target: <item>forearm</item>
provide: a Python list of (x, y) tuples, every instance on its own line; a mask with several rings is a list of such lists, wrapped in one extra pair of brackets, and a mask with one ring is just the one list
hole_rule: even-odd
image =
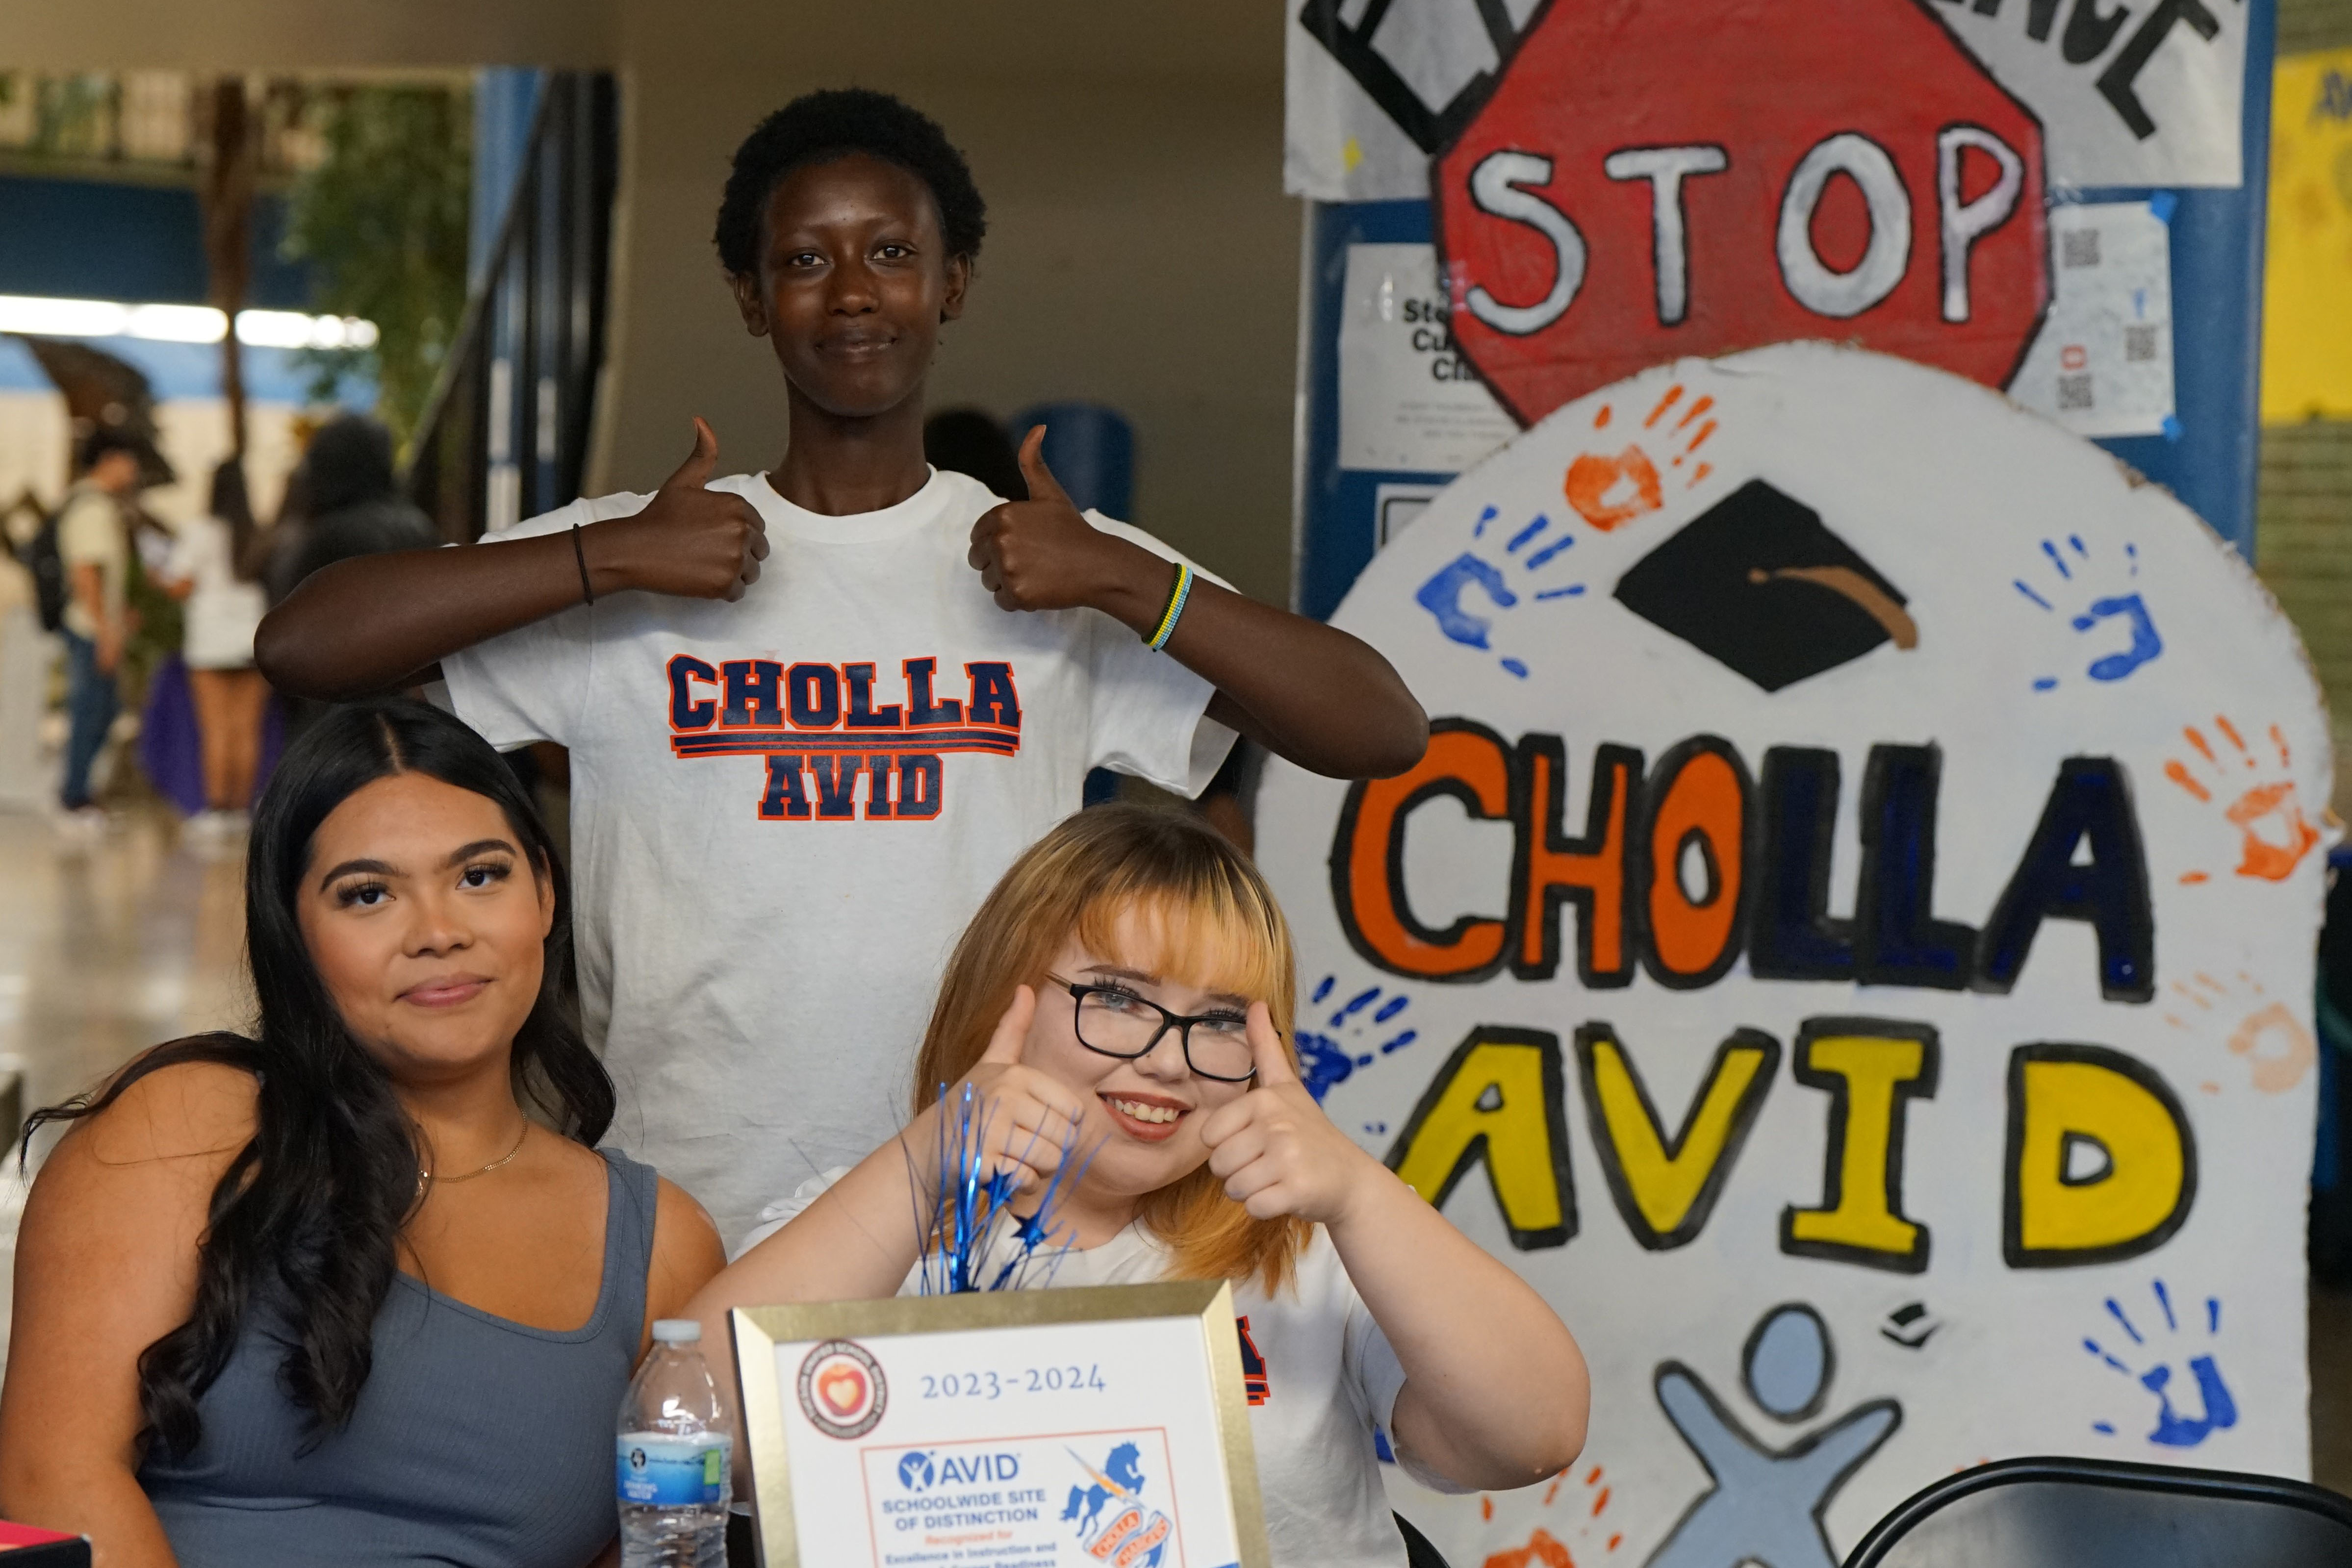
[(915, 1219), (914, 1184), (928, 1175), (909, 1163), (936, 1144), (929, 1113), (862, 1161), (793, 1220), (710, 1280), (688, 1303), (682, 1313), (703, 1323), (702, 1346), (728, 1407), (733, 1411), (737, 1385), (730, 1314), (736, 1308), (803, 1302), (885, 1299), (896, 1294), (920, 1251)]
[(256, 661), (273, 685), (297, 695), (338, 701), (390, 689), (453, 653), (575, 605), (583, 597), (579, 563), (568, 531), (506, 542), (366, 556), (332, 563), (305, 579), (262, 622), (256, 638)]
[(1349, 1276), (1408, 1375), (1391, 1435), (1419, 1460), (1458, 1484), (1496, 1490), (1531, 1484), (1571, 1463), (1583, 1444), (1589, 1401), (1588, 1370), (1572, 1336), (1541, 1297), (1506, 1266), (1472, 1242), (1403, 1183), (1383, 1169), (1367, 1181), (1360, 1199), (1329, 1230)]
[[(1211, 713), (1297, 765), (1326, 776), (1349, 779), (1392, 776), (1416, 764), (1427, 747), (1425, 713), (1387, 660), (1360, 639), (1318, 622), (1259, 603), (1197, 576), (1166, 653), (1214, 685), (1225, 700)], [(1172, 568), (1137, 547), (1142, 560), (1123, 573), (1101, 607), (1142, 636), (1155, 629), (1172, 586)]]
[(79, 564), (72, 569), (72, 590), (75, 598), (92, 625), (100, 629), (102, 634), (115, 628), (106, 602), (100, 569), (95, 565)]
[(727, 1314), (738, 1306), (887, 1298), (895, 1294), (918, 1258), (921, 1241), (916, 1227), (917, 1181), (929, 1182), (928, 1153), (936, 1144), (934, 1112), (928, 1112), (903, 1133), (860, 1162), (793, 1220), (729, 1267), (696, 1294), (687, 1311), (705, 1323), (706, 1341), (725, 1336)]
[(0, 1464), (0, 1518), (38, 1528), (88, 1536), (92, 1542), (94, 1568), (177, 1568), (176, 1560), (153, 1509), (133, 1474), (117, 1464), (87, 1473), (38, 1464)]

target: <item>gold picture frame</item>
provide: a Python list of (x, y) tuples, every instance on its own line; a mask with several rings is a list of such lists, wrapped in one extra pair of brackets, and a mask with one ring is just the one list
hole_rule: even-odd
[(1135, 1319), (1195, 1318), (1202, 1334), (1241, 1568), (1272, 1568), (1230, 1283), (1186, 1280), (1149, 1284), (1003, 1291), (735, 1309), (730, 1315), (746, 1458), (751, 1462), (757, 1538), (764, 1568), (839, 1568), (839, 1564), (802, 1563), (795, 1518), (782, 1394), (778, 1381), (776, 1346), (838, 1339), (875, 1340), (896, 1336), (984, 1333), (992, 1329)]

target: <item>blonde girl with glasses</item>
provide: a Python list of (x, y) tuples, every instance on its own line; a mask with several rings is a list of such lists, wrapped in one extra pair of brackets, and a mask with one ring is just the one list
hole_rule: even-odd
[(1296, 964), (1286, 922), (1246, 857), (1195, 817), (1151, 808), (1109, 805), (1066, 819), (1012, 865), (965, 932), (948, 966), (916, 1067), (911, 1123), (854, 1168), (826, 1173), (767, 1214), (776, 1223), (694, 1300), (707, 1349), (729, 1344), (724, 1317), (734, 1306), (877, 1298), (915, 1291), (927, 1240), (917, 1218), (936, 1194), (943, 1116), (970, 1092), (980, 1107), (987, 1164), (1021, 1182), (1015, 1214), (1033, 1212), (1065, 1160), (1083, 1168), (1055, 1189), (1050, 1220), (1059, 1262), (1025, 1272), (1054, 1287), (1217, 1278), (1233, 1281), (1269, 1539), (1277, 1568), (1404, 1568), (1407, 1552), (1379, 1480), (1375, 1427), (1415, 1478), (1446, 1491), (1517, 1489), (1560, 1472), (1582, 1448), (1590, 1392), (1577, 1343), (1543, 1299), (1336, 1128), (1301, 1082), (1289, 1040)]

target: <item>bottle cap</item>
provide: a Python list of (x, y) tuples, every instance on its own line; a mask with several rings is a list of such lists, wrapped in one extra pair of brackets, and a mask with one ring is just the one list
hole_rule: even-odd
[(652, 1329), (653, 1339), (658, 1343), (670, 1344), (697, 1344), (702, 1336), (702, 1325), (698, 1321), (690, 1319), (664, 1319), (656, 1321)]

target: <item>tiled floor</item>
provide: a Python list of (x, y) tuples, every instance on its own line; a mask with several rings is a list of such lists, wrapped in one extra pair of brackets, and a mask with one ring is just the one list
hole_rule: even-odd
[[(168, 815), (159, 809), (126, 818), (119, 833), (87, 853), (61, 853), (40, 818), (0, 812), (0, 1067), (24, 1073), (23, 1104), (29, 1108), (71, 1094), (142, 1046), (201, 1029), (236, 1024), (246, 1011), (240, 960), (242, 861), (236, 853), (201, 855), (181, 843)], [(2314, 1291), (2311, 1306), (2315, 1478), (2352, 1494), (2352, 1294)], [(11, 1163), (0, 1184), (0, 1353), (5, 1349), (16, 1216), (24, 1191)]]

